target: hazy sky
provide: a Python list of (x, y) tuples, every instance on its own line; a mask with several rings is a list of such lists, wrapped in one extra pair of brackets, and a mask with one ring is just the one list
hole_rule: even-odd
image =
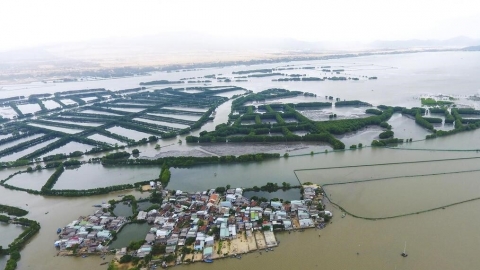
[(238, 1), (180, 0), (165, 1), (159, 0), (144, 1), (76, 0), (0, 0), (0, 50), (61, 42), (80, 41), (105, 37), (134, 36), (150, 35), (164, 32), (191, 31), (229, 37), (286, 37), (309, 41), (355, 41), (366, 42), (376, 40), (392, 40), (418, 38), (425, 39), (429, 38), (442, 39), (463, 35), (480, 39), (480, 2), (476, 0), (467, 1), (457, 0), (438, 0), (434, 1), (420, 0), (360, 0), (344, 1), (340, 0), (314, 1), (292, 0), (288, 1), (242, 0)]

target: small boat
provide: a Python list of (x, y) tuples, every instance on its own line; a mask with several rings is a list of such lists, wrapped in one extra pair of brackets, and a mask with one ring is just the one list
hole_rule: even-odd
[(44, 213), (46, 214), (50, 213), (48, 212), (48, 211)]
[(343, 213), (342, 216), (343, 219), (346, 215), (346, 213)]
[(206, 263), (213, 263), (213, 260), (211, 259), (204, 259), (203, 261)]
[(404, 250), (401, 254), (402, 257), (407, 257), (408, 255), (406, 252), (406, 240), (405, 243)]
[(241, 256), (237, 255), (236, 257), (237, 259), (241, 259)]
[(100, 263), (100, 265), (104, 265), (109, 263), (107, 262), (104, 262)]
[(99, 204), (95, 204), (97, 205), (93, 205), (93, 207), (103, 207)]
[(84, 258), (88, 257), (88, 255), (82, 255), (82, 258)]
[(59, 228), (57, 230), (57, 234), (59, 234), (62, 230), (63, 229)]

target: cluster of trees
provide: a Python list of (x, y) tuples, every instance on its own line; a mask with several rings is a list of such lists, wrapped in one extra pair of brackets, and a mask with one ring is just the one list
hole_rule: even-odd
[(350, 101), (336, 101), (335, 104), (336, 107), (349, 106), (372, 106), (372, 105), (366, 102), (364, 102), (357, 100), (354, 100)]
[(415, 116), (415, 122), (419, 125), (429, 130), (432, 130), (433, 132), (434, 128), (433, 125), (424, 118), (422, 116), (418, 110)]
[(55, 137), (52, 133), (49, 133), (44, 136), (27, 141), (2, 150), (0, 152), (0, 157), (8, 155), (17, 152), (21, 151), (35, 145), (49, 140)]
[(11, 255), (4, 269), (7, 270), (16, 270), (17, 264), (21, 257), (19, 252), (34, 235), (39, 231), (41, 227), (39, 223), (35, 221), (24, 218), (17, 218), (13, 220), (13, 223), (19, 224), (27, 227), (27, 229), (25, 230), (10, 244), (7, 252)]
[(120, 151), (122, 152), (117, 152), (108, 154), (103, 157), (103, 159), (108, 160), (118, 159), (122, 159), (129, 158), (131, 154), (125, 151)]
[(369, 108), (371, 109), (367, 109), (366, 112), (367, 113), (369, 114), (380, 115), (382, 114), (382, 111), (377, 109)]
[(432, 98), (421, 98), (421, 104), (427, 106), (449, 106), (453, 104), (455, 102), (450, 101), (436, 100)]
[(365, 118), (353, 119), (344, 119), (333, 121), (322, 121), (316, 123), (316, 128), (320, 131), (331, 133), (337, 135), (341, 135), (350, 132), (356, 131), (370, 125), (379, 125), (383, 122), (387, 120), (391, 117), (393, 113), (393, 109), (386, 109), (381, 115), (370, 116)]
[(43, 161), (46, 162), (57, 160), (67, 159), (68, 158), (75, 157), (79, 157), (83, 156), (84, 153), (81, 151), (74, 151), (74, 152), (67, 154), (59, 154), (51, 155), (44, 157), (43, 156)]
[(386, 131), (382, 132), (379, 134), (379, 138), (382, 139), (386, 139), (390, 138), (394, 136), (394, 132), (390, 130), (388, 130)]
[(186, 83), (183, 81), (176, 81), (160, 80), (154, 80), (156, 81), (145, 82), (141, 82), (140, 85), (151, 85), (168, 84), (179, 84)]
[(388, 138), (390, 139), (380, 140), (373, 140), (371, 144), (371, 146), (376, 147), (383, 147), (392, 144), (398, 144), (403, 143), (404, 140), (403, 139), (393, 138)]
[(64, 167), (63, 164), (61, 165), (59, 165), (56, 170), (49, 178), (46, 183), (42, 186), (41, 191), (44, 192), (52, 189), (58, 179), (64, 171)]
[(8, 214), (9, 215), (18, 216), (18, 217), (27, 215), (28, 213), (29, 212), (23, 209), (12, 206), (11, 206), (0, 204), (0, 212), (3, 212)]
[(171, 177), (171, 173), (169, 168), (167, 164), (165, 162), (162, 166), (161, 171), (159, 176), (159, 180), (162, 184), (163, 189), (164, 188), (167, 187), (167, 186), (169, 182)]

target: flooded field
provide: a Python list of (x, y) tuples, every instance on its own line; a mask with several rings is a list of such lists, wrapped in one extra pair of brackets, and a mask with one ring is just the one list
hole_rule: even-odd
[(35, 145), (26, 149), (0, 158), (0, 161), (4, 162), (7, 161), (14, 161), (30, 153), (34, 152), (34, 151), (46, 146), (49, 144), (58, 140), (58, 138), (54, 138), (54, 139), (49, 140)]
[(17, 113), (9, 106), (5, 106), (7, 107), (0, 107), (0, 116), (4, 117), (2, 118), (7, 118), (12, 119), (17, 116)]
[(0, 223), (0, 246), (7, 247), (8, 247), (8, 244), (12, 243), (14, 239), (24, 231), (24, 229), (22, 226), (18, 226), (13, 224), (8, 224), (1, 222)]
[(119, 144), (117, 145), (122, 145), (126, 144), (122, 142), (106, 136), (99, 134), (95, 134), (88, 137), (86, 138), (88, 138), (99, 141), (111, 144), (112, 145)]
[(29, 125), (37, 127), (39, 127), (51, 130), (63, 132), (69, 134), (74, 134), (79, 133), (83, 131), (82, 129), (73, 129), (60, 127), (43, 125), (41, 124), (29, 123)]
[(53, 120), (47, 119), (49, 120), (42, 119), (45, 121), (57, 123), (62, 123), (75, 125), (89, 127), (97, 127), (102, 125), (104, 123), (99, 123), (81, 122), (67, 121)]
[[(89, 189), (108, 186), (126, 184), (132, 184), (137, 182), (158, 179), (160, 172), (160, 167), (152, 166), (140, 166), (118, 167), (105, 167), (99, 164), (84, 164), (80, 168), (70, 169), (66, 169), (60, 177), (54, 187), (54, 189)], [(77, 178), (78, 175), (82, 175), (80, 182)]]
[(18, 108), (23, 114), (32, 113), (32, 114), (41, 110), (40, 106), (37, 104), (22, 104), (17, 106)]
[(17, 187), (28, 189), (36, 190), (40, 190), (46, 182), (50, 176), (54, 173), (55, 169), (43, 169), (39, 171), (28, 172), (15, 175), (15, 176), (7, 181), (7, 184)]
[(398, 113), (396, 113), (386, 122), (391, 125), (394, 132), (394, 136), (397, 138), (407, 139), (411, 138), (415, 140), (425, 139), (426, 135), (432, 134), (431, 132), (415, 123), (415, 119)]
[(84, 110), (80, 111), (80, 113), (93, 114), (105, 115), (116, 116), (121, 116), (121, 114), (112, 113), (108, 112), (92, 110), (90, 109), (86, 109), (88, 110)]
[(303, 115), (312, 120), (317, 121), (326, 121), (330, 119), (329, 116), (333, 114), (337, 114), (336, 120), (343, 119), (349, 119), (362, 118), (368, 116), (365, 112), (366, 108), (367, 109), (371, 107), (329, 107), (327, 108), (323, 108), (319, 110), (310, 110), (303, 108), (298, 109)]
[(135, 113), (140, 112), (146, 109), (147, 108), (124, 108), (118, 107), (114, 107), (110, 109), (115, 110), (123, 112), (128, 112)]
[(73, 152), (78, 151), (85, 152), (93, 148), (95, 146), (80, 143), (76, 142), (70, 142), (65, 145), (55, 149), (49, 152), (42, 155), (41, 158), (42, 158), (46, 156), (58, 154), (69, 154)]
[(49, 110), (57, 108), (59, 108), (62, 106), (56, 102), (52, 100), (45, 100), (47, 101), (42, 101), (46, 108)]
[(142, 122), (154, 124), (163, 126), (176, 128), (183, 129), (189, 127), (188, 125), (181, 124), (177, 123), (173, 123), (161, 121), (157, 121), (148, 119), (138, 118), (134, 118), (133, 120), (141, 121)]
[(0, 145), (0, 150), (3, 150), (11, 147), (24, 142), (30, 141), (37, 138), (44, 136), (44, 134), (34, 134), (34, 135), (23, 138), (16, 140)]
[(177, 119), (193, 121), (197, 121), (201, 116), (192, 115), (178, 114), (171, 114), (153, 113), (148, 113), (147, 115), (159, 116), (163, 117), (167, 117)]
[(78, 103), (70, 99), (60, 99), (60, 101), (66, 105), (71, 105), (76, 104)]
[[(362, 217), (377, 218), (388, 217), (413, 213), (446, 206), (452, 204), (477, 198), (479, 198), (480, 182), (477, 180), (480, 175), (480, 171), (473, 172), (398, 178), (393, 179), (341, 185), (331, 185), (324, 188), (325, 192), (329, 193), (330, 200), (338, 204), (351, 213)], [(425, 194), (428, 194), (428, 200), (425, 199)]]
[(152, 136), (152, 134), (146, 134), (148, 133), (141, 132), (134, 130), (124, 128), (119, 126), (115, 126), (106, 130), (129, 138), (135, 140), (140, 140), (144, 138), (149, 138), (147, 137)]
[(208, 110), (207, 108), (203, 108), (187, 107), (181, 107), (171, 106), (162, 107), (165, 109), (176, 110), (185, 111), (198, 112), (202, 112), (202, 113), (207, 111)]

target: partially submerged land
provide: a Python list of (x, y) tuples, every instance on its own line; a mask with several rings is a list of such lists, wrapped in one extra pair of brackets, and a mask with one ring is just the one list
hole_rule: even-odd
[[(305, 186), (300, 189), (302, 200), (265, 199), (256, 197), (243, 197), (244, 189), (240, 188), (220, 187), (206, 191), (190, 192), (163, 189), (160, 182), (153, 182), (146, 188), (151, 190), (150, 201), (154, 204), (143, 210), (138, 209), (138, 201), (132, 196), (125, 196), (119, 201), (113, 201), (94, 206), (101, 208), (92, 215), (83, 216), (64, 227), (58, 229), (59, 238), (54, 245), (60, 249), (59, 256), (71, 255), (75, 256), (102, 255), (114, 251), (117, 259), (111, 265), (111, 269), (121, 268), (125, 264), (141, 268), (158, 264), (166, 267), (184, 263), (191, 263), (200, 261), (211, 262), (211, 260), (231, 257), (240, 259), (242, 254), (259, 251), (270, 252), (278, 243), (274, 234), (279, 231), (302, 231), (307, 228), (324, 228), (333, 214), (324, 210), (322, 190), (315, 186)], [(107, 246), (118, 237), (122, 237), (122, 227), (147, 223), (150, 229), (146, 235), (136, 234), (134, 240), (129, 245), (113, 250)], [(285, 183), (282, 187), (270, 183), (260, 188), (256, 187), (247, 190), (261, 190), (272, 191), (280, 188), (285, 190), (293, 187)], [(115, 216), (115, 206), (124, 207), (125, 204), (133, 209), (129, 217)]]
[[(238, 86), (188, 85), (196, 83), (230, 83), (236, 80), (284, 80), (288, 69), (295, 73), (289, 78), (320, 78), (301, 83), (325, 83), (320, 76), (304, 75), (303, 71), (322, 73), (330, 70), (329, 78), (339, 84), (357, 80), (341, 70), (325, 66), (305, 66), (295, 68), (286, 66), (273, 69), (248, 69), (230, 74), (215, 74), (183, 78), (179, 80), (152, 80), (137, 88), (114, 91), (98, 88), (2, 99), (3, 109), (15, 112), (2, 119), (0, 154), (2, 168), (11, 174), (0, 182), (3, 187), (42, 196), (88, 196), (138, 188), (156, 180), (166, 187), (171, 179), (170, 169), (187, 168), (210, 164), (258, 163), (271, 160), (288, 160), (290, 154), (282, 148), (254, 154), (248, 152), (254, 145), (274, 143), (321, 143), (329, 147), (325, 152), (351, 150), (372, 146), (379, 147), (392, 147), (413, 140), (402, 136), (388, 123), (393, 115), (402, 115), (428, 134), (426, 140), (480, 128), (479, 110), (462, 107), (453, 96), (433, 96), (420, 100), (413, 107), (373, 105), (359, 100), (348, 100), (335, 96), (318, 96), (314, 93), (275, 88), (254, 92)], [(207, 212), (209, 219), (200, 216), (197, 222), (203, 221), (204, 226), (223, 226), (216, 221), (220, 218), (232, 222), (237, 233), (245, 228), (245, 234), (237, 234), (239, 240), (214, 243), (212, 258), (263, 248), (267, 245), (261, 232), (264, 224), (272, 229), (279, 218), (270, 202), (257, 213), (268, 216), (270, 220), (252, 220), (252, 209), (261, 205), (261, 198), (237, 197), (244, 205), (229, 207), (228, 217), (221, 217), (221, 201), (228, 201), (226, 196), (211, 206), (217, 211)], [(154, 221), (159, 215), (169, 222), (173, 218), (174, 224), (170, 237), (178, 233), (179, 240), (183, 229), (192, 228), (192, 216), (201, 210), (210, 199), (210, 191), (180, 193), (165, 192), (154, 208), (140, 215), (140, 220), (154, 218), (152, 227), (160, 231), (164, 228)], [(156, 254), (154, 245), (142, 247), (143, 243), (132, 246), (126, 255), (138, 255), (138, 250), (151, 252), (153, 258), (188, 262), (203, 260), (203, 252), (191, 255), (196, 243), (184, 249), (175, 245), (173, 256), (163, 256), (167, 251), (168, 243)], [(86, 234), (80, 227), (104, 216), (106, 223), (126, 224), (139, 219), (138, 212), (130, 218), (116, 220), (108, 208), (70, 226), (65, 239), (70, 240), (72, 232)], [(114, 176), (86, 177), (84, 172), (95, 168), (116, 171), (126, 168), (150, 169), (149, 173), (133, 181)], [(186, 147), (204, 153), (199, 157), (178, 154), (171, 156), (166, 152), (162, 158), (143, 157), (140, 149), (151, 148), (159, 151), (170, 145)], [(343, 137), (368, 128), (376, 126), (374, 139), (363, 143), (355, 142), (355, 137), (346, 144)], [(217, 154), (205, 151), (204, 145), (221, 146), (240, 146), (246, 152)], [(362, 113), (358, 116), (340, 115), (339, 108), (354, 108)], [(39, 178), (41, 171), (42, 179), (32, 187), (17, 179)], [(319, 204), (302, 203), (311, 214)], [(296, 224), (290, 213), (286, 212), (288, 218), (280, 224)], [(248, 239), (247, 223), (258, 230)], [(293, 204), (283, 201), (279, 214)], [(366, 82), (377, 76), (355, 76)], [(89, 187), (86, 183), (91, 177), (96, 184)], [(123, 260), (144, 261), (128, 256)], [(89, 236), (96, 242), (99, 232)], [(312, 150), (308, 155), (316, 156), (320, 152)], [(187, 217), (179, 223), (179, 213)], [(241, 218), (244, 224), (239, 226), (236, 218)], [(171, 207), (164, 214), (160, 214), (167, 206)], [(126, 198), (132, 205), (135, 198)], [(65, 178), (82, 180), (68, 182)], [(309, 112), (315, 112), (319, 118), (315, 118)], [(210, 216), (218, 218), (211, 223)], [(220, 117), (224, 122), (214, 122)], [(198, 240), (198, 230), (193, 238)], [(77, 249), (79, 255), (86, 251)], [(113, 232), (120, 227), (111, 227)], [(220, 110), (220, 105), (228, 108)], [(206, 241), (209, 230), (204, 235)], [(260, 182), (266, 179), (253, 179)]]
[(17, 262), (21, 259), (20, 251), (28, 242), (40, 229), (40, 225), (38, 222), (22, 217), (28, 214), (28, 211), (16, 207), (0, 204), (0, 222), (14, 225), (21, 226), (26, 228), (16, 239), (5, 248), (0, 245), (0, 255), (8, 255), (10, 256), (4, 269), (7, 270), (14, 270), (17, 266)]

